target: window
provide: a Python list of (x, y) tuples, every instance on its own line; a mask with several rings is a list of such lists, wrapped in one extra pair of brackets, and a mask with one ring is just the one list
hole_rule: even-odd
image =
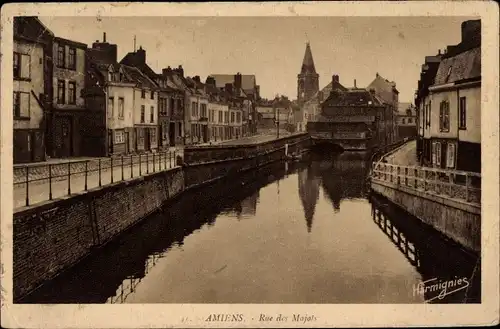
[(236, 113), (232, 112), (231, 113), (231, 123), (234, 123), (235, 119), (235, 115), (234, 114)]
[(174, 114), (175, 100), (174, 98), (170, 98), (170, 115), (173, 116)]
[(207, 116), (206, 104), (200, 104), (200, 116), (206, 118)]
[(68, 68), (75, 70), (76, 68), (76, 48), (71, 47), (69, 48), (68, 59)]
[(125, 135), (123, 130), (115, 130), (114, 133), (114, 142), (117, 144), (124, 143), (125, 141)]
[(191, 107), (192, 116), (197, 116), (196, 111), (196, 103), (194, 102), (192, 102)]
[(30, 77), (31, 61), (31, 57), (30, 55), (13, 52), (13, 75), (14, 79), (29, 79)]
[(21, 76), (21, 54), (14, 52), (13, 57), (13, 74), (14, 78), (20, 78)]
[(405, 118), (402, 118), (402, 124), (405, 124)]
[(408, 124), (412, 124), (412, 118), (408, 118)]
[(154, 108), (152, 105), (150, 108), (150, 123), (154, 123)]
[(218, 123), (222, 123), (223, 121), (223, 113), (222, 111), (218, 111)]
[(442, 101), (440, 104), (440, 131), (443, 132), (449, 132), (450, 127), (449, 116), (449, 102), (447, 101)]
[(145, 90), (141, 90), (141, 98), (145, 99), (146, 95), (145, 97), (146, 94), (146, 91)]
[(242, 113), (238, 112), (236, 114), (236, 122), (239, 123), (241, 122), (241, 114)]
[(156, 144), (156, 139), (157, 141), (156, 134), (156, 128), (151, 128), (150, 131), (150, 140), (151, 144)]
[(57, 103), (60, 104), (65, 104), (65, 80), (58, 80), (57, 87)]
[(69, 98), (68, 103), (71, 104), (76, 104), (76, 82), (69, 82), (68, 85), (68, 93)]
[(108, 100), (108, 113), (109, 113), (108, 117), (110, 118), (114, 118), (114, 97), (109, 97)]
[(447, 156), (447, 168), (454, 168), (455, 166), (455, 144), (451, 143), (448, 143)]
[(466, 129), (466, 97), (460, 97), (459, 108), (459, 129)]
[(162, 125), (162, 137), (163, 139), (167, 139), (168, 133), (168, 126), (167, 122), (163, 122)]
[(64, 45), (60, 45), (59, 43), (58, 48), (57, 65), (59, 67), (64, 68), (65, 64), (65, 49)]
[(145, 105), (141, 105), (141, 110), (140, 123), (145, 123)]
[(20, 119), (22, 118), (26, 119), (30, 117), (30, 93), (26, 92), (13, 92), (13, 115), (15, 119)]
[(150, 99), (154, 100), (154, 91), (151, 91), (150, 98)]
[(122, 97), (121, 96), (118, 100), (118, 117), (121, 119), (125, 118), (124, 117), (124, 98)]
[(435, 150), (434, 151), (434, 165), (438, 167), (440, 167), (441, 163), (441, 143), (439, 142), (435, 142), (434, 145)]
[(430, 103), (426, 105), (426, 114), (425, 123), (426, 127), (430, 127), (431, 123), (431, 116), (430, 118), (431, 112), (431, 102), (428, 102)]

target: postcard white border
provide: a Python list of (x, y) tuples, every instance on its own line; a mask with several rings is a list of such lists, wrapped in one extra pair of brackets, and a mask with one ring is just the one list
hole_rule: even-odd
[[(2, 327), (39, 328), (126, 328), (149, 327), (321, 327), (342, 326), (349, 327), (406, 326), (491, 325), (498, 322), (499, 316), (499, 163), (499, 11), (496, 3), (487, 1), (385, 2), (369, 2), (249, 3), (186, 3), (182, 4), (140, 3), (73, 3), (7, 4), (2, 7), (1, 18), (1, 84), (0, 97), (3, 111), (0, 122), (1, 142), (1, 174), (0, 179), (2, 288)], [(482, 165), (483, 184), (482, 203), (482, 303), (478, 305), (375, 305), (313, 304), (135, 304), (113, 305), (26, 305), (12, 304), (12, 121), (12, 93), (12, 17), (20, 15), (56, 16), (158, 16), (164, 16), (469, 16), (481, 17), (482, 23)], [(260, 313), (289, 315), (298, 313), (315, 315), (318, 320), (307, 324), (289, 322), (283, 323), (272, 322), (268, 324), (256, 321)], [(247, 320), (243, 322), (220, 322), (214, 323), (203, 321), (212, 313), (243, 313)]]

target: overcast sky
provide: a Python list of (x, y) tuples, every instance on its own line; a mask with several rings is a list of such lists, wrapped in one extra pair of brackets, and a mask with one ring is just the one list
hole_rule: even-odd
[(137, 47), (142, 46), (146, 51), (146, 60), (151, 67), (159, 73), (163, 67), (183, 65), (186, 76), (200, 75), (203, 80), (211, 73), (241, 74), (255, 74), (263, 97), (272, 97), (277, 93), (286, 95), (293, 99), (297, 98), (297, 78), (304, 54), (306, 40), (310, 42), (316, 69), (320, 76), (320, 88), (324, 87), (331, 79), (332, 74), (338, 74), (342, 84), (350, 88), (356, 78), (358, 87), (366, 87), (378, 73), (387, 79), (395, 81), (400, 92), (400, 101), (412, 101), (425, 55), (435, 55), (439, 49), (460, 42), (460, 23), (468, 19), (463, 17), (206, 17), (64, 17), (39, 17), (57, 36), (85, 43), (90, 46), (97, 39), (102, 40), (103, 31), (107, 33), (107, 42), (118, 44), (118, 60), (120, 61), (126, 53), (133, 50), (134, 34), (137, 39)]

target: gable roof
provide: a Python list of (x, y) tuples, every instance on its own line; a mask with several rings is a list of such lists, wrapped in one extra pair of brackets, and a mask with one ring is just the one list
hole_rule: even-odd
[(443, 59), (440, 64), (435, 79), (435, 85), (457, 82), (464, 80), (480, 78), (481, 76), (481, 48), (477, 47), (449, 58)]
[(323, 94), (323, 100), (324, 100), (330, 95), (331, 91), (335, 89), (341, 91), (347, 91), (347, 88), (343, 86), (343, 85), (336, 81), (332, 84), (332, 81), (328, 84), (322, 89), (313, 95), (313, 97), (306, 102), (306, 104), (311, 103), (316, 103), (320, 102), (320, 95)]
[(145, 87), (153, 90), (158, 88), (157, 84), (152, 80), (144, 74), (137, 68), (132, 66), (128, 66), (123, 64), (121, 66), (123, 70), (124, 74), (126, 74), (129, 79)]
[(13, 21), (13, 25), (14, 39), (21, 39), (32, 42), (37, 43), (43, 44), (47, 44), (49, 40), (54, 38), (54, 33), (50, 30), (35, 16), (16, 16)]
[(350, 89), (346, 91), (342, 91), (332, 92), (322, 105), (326, 106), (376, 106), (381, 105), (380, 101), (366, 89)]

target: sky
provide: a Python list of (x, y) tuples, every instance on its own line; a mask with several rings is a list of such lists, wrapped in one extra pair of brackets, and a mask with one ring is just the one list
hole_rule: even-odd
[(92, 45), (97, 40), (102, 40), (105, 31), (107, 41), (118, 45), (118, 62), (134, 48), (134, 34), (136, 38), (136, 45), (146, 50), (146, 62), (159, 74), (164, 67), (182, 65), (187, 76), (199, 75), (204, 80), (209, 74), (255, 74), (257, 82), (260, 86), (262, 97), (271, 98), (278, 94), (286, 95), (293, 100), (297, 98), (297, 75), (300, 71), (307, 40), (310, 44), (317, 72), (320, 76), (320, 89), (328, 84), (334, 74), (339, 75), (340, 83), (347, 87), (353, 87), (355, 78), (357, 87), (366, 87), (375, 77), (376, 73), (397, 84), (400, 102), (412, 102), (425, 56), (437, 54), (438, 50), (460, 42), (460, 24), (469, 18), (463, 17), (213, 17), (40, 17), (43, 23), (58, 36)]

